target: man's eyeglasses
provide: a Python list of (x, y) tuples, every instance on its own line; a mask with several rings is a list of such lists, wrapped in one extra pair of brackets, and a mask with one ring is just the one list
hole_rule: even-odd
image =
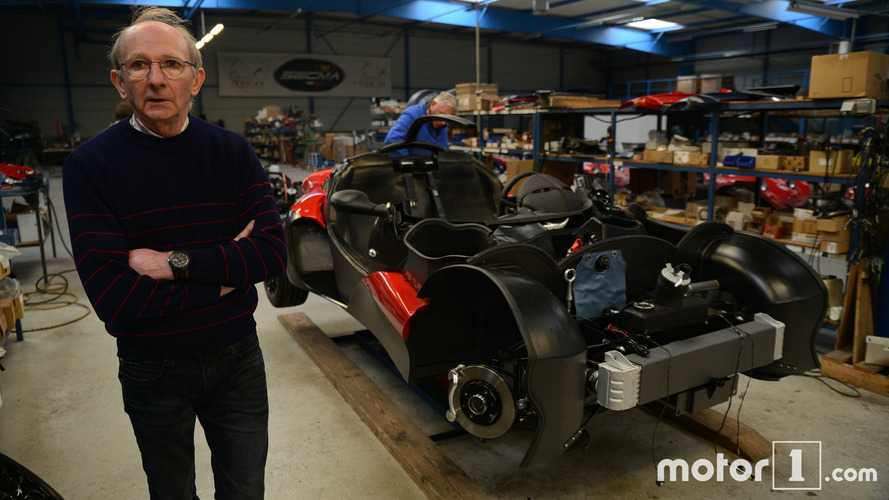
[(156, 63), (166, 78), (172, 80), (177, 79), (183, 76), (188, 66), (196, 68), (194, 63), (173, 58), (169, 58), (157, 61), (153, 61), (145, 59), (135, 59), (120, 65), (130, 80), (143, 80), (147, 78), (154, 63)]

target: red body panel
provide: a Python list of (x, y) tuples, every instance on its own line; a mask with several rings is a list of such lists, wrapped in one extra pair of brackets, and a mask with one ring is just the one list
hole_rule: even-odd
[(308, 219), (314, 221), (322, 227), (326, 229), (326, 219), (324, 214), (324, 210), (327, 200), (326, 193), (322, 192), (312, 192), (304, 195), (298, 199), (290, 209), (291, 220), (304, 219)]
[(35, 171), (32, 167), (19, 165), (6, 163), (0, 163), (0, 173), (13, 180), (23, 180), (28, 177), (34, 175)]
[(317, 191), (323, 191), (323, 184), (332, 176), (333, 169), (324, 169), (310, 174), (302, 180), (302, 190), (303, 194), (306, 194)]
[(322, 227), (326, 228), (326, 219), (324, 213), (327, 197), (324, 187), (325, 182), (329, 179), (332, 173), (332, 169), (324, 169), (308, 175), (302, 182), (303, 195), (292, 205), (290, 209), (291, 219), (308, 219), (314, 221)]
[(427, 305), (429, 301), (417, 297), (417, 290), (403, 273), (393, 272), (374, 272), (363, 278), (365, 285), (369, 287), (375, 300), (391, 323), (400, 331), (404, 340), (408, 338), (410, 333), (408, 327), (410, 318), (419, 310)]

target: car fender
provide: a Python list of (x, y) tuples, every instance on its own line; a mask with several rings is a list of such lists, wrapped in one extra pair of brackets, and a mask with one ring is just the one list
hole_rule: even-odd
[(532, 278), (517, 273), (459, 264), (444, 268), (432, 274), (420, 290), (418, 297), (429, 300), (429, 304), (411, 317), (410, 335), (407, 339), (412, 374), (422, 371), (423, 365), (434, 366), (434, 361), (440, 361), (439, 368), (453, 367), (458, 363), (485, 362), (493, 352), (520, 337), (528, 352), (527, 394), (538, 413), (537, 433), (521, 464), (551, 460), (563, 452), (566, 444), (579, 429), (583, 416), (586, 345), (576, 322), (571, 318), (562, 301), (546, 287)]

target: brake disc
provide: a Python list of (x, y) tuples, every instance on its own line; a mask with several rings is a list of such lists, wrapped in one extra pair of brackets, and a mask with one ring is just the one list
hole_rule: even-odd
[(445, 417), (451, 422), (456, 422), (472, 435), (486, 439), (492, 439), (504, 435), (511, 427), (515, 420), (516, 414), (515, 400), (507, 382), (498, 372), (486, 366), (478, 365), (460, 365), (449, 372), (450, 387), (449, 392), (449, 409)]

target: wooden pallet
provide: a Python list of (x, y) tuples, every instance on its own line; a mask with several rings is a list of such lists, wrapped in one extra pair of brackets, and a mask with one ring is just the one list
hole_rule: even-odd
[(843, 306), (843, 311), (837, 333), (837, 337), (834, 351), (820, 357), (822, 374), (839, 381), (889, 397), (889, 371), (884, 367), (865, 363), (866, 337), (874, 334), (873, 307), (873, 299), (868, 261), (862, 261), (852, 266), (847, 275)]
[[(433, 439), (428, 436), (391, 401), (361, 369), (345, 356), (338, 346), (302, 313), (279, 315), (279, 320), (321, 370), (343, 398), (404, 469), (409, 476), (428, 497), (435, 499), (464, 499), (487, 498), (492, 495), (470, 478), (438, 448)], [(678, 428), (724, 447), (732, 453), (739, 449), (742, 457), (754, 461), (769, 457), (771, 451), (770, 442), (750, 427), (739, 423), (735, 419), (710, 409), (675, 417), (670, 410), (662, 410), (658, 405), (646, 405), (642, 409)]]
[(477, 499), (490, 497), (479, 484), (471, 479), (438, 448), (434, 441), (401, 412), (364, 372), (343, 354), (330, 338), (325, 335), (303, 312), (279, 316), (279, 320), (297, 341), (346, 401), (424, 493), (431, 499)]

